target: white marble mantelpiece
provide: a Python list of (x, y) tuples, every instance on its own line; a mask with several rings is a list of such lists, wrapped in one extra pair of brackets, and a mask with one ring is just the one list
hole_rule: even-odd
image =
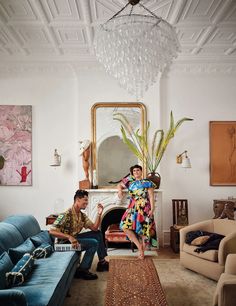
[[(103, 218), (107, 213), (115, 208), (126, 208), (129, 202), (129, 199), (127, 190), (123, 190), (124, 194), (122, 201), (118, 198), (117, 189), (90, 189), (86, 191), (90, 192), (89, 193), (89, 204), (86, 210), (87, 214), (90, 219), (94, 221), (97, 215), (97, 204), (99, 203), (103, 204), (104, 208), (103, 214)], [(154, 216), (156, 224), (158, 237), (160, 246), (163, 246), (162, 236), (162, 190), (154, 190), (155, 211)]]

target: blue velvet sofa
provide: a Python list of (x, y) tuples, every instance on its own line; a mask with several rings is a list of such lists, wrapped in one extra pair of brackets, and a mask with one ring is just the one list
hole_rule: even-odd
[(66, 296), (78, 264), (80, 259), (80, 252), (71, 251), (67, 252), (53, 252), (49, 257), (35, 260), (33, 268), (31, 272), (23, 283), (23, 284), (9, 288), (4, 285), (5, 279), (5, 273), (8, 267), (3, 268), (7, 260), (4, 261), (4, 258), (9, 258), (9, 250), (16, 248), (20, 248), (27, 241), (31, 240), (30, 243), (35, 241), (34, 238), (46, 233), (53, 246), (53, 241), (47, 231), (41, 231), (40, 227), (36, 219), (30, 215), (13, 215), (0, 222), (0, 306), (58, 306), (62, 305)]

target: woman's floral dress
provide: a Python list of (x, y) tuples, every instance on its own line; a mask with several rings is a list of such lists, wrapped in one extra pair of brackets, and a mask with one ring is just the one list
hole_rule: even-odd
[(151, 210), (151, 206), (148, 193), (148, 188), (155, 188), (155, 184), (147, 179), (135, 180), (132, 176), (128, 176), (123, 179), (121, 183), (128, 189), (130, 200), (128, 207), (122, 217), (120, 224), (120, 229), (130, 229), (134, 231), (138, 236), (145, 236), (150, 240), (151, 233), (151, 229), (155, 229), (154, 218), (152, 217), (148, 217), (148, 212)]

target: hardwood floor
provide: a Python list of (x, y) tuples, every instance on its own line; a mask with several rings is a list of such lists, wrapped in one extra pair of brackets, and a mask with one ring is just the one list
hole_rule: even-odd
[(164, 248), (160, 248), (157, 252), (158, 254), (158, 258), (161, 259), (179, 259), (179, 253), (174, 253), (172, 249), (170, 248), (172, 247), (162, 247)]
[[(152, 249), (152, 251), (145, 251), (145, 256), (153, 256), (157, 255), (158, 257), (158, 259), (179, 259), (179, 253), (174, 253), (171, 247), (166, 247), (155, 250), (157, 249)], [(113, 248), (109, 249), (108, 250), (108, 260), (113, 257), (120, 256), (137, 256), (138, 254), (138, 252), (136, 248), (133, 253), (132, 251), (131, 253), (131, 249), (118, 248), (112, 249)], [(95, 259), (96, 261), (96, 256)]]

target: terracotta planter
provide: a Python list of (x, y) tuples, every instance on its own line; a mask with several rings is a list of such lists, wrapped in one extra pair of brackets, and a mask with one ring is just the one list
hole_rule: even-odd
[(152, 172), (147, 174), (147, 178), (153, 182), (154, 184), (155, 182), (156, 188), (154, 189), (159, 189), (161, 180), (161, 178), (159, 174), (160, 173)]

